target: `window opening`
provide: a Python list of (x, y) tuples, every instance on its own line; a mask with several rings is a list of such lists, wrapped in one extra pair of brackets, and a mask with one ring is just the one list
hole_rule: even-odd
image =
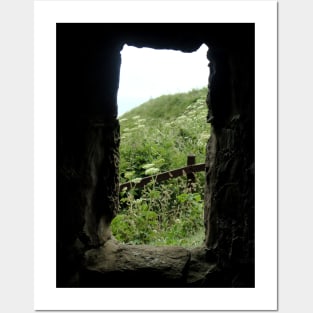
[[(111, 226), (113, 234), (119, 241), (130, 244), (173, 245), (189, 247), (201, 245), (204, 239), (203, 212), (204, 178), (205, 147), (210, 133), (210, 125), (206, 123), (207, 109), (205, 100), (207, 96), (209, 71), (206, 55), (208, 47), (203, 44), (195, 53), (186, 53), (170, 50), (156, 50), (148, 48), (137, 48), (124, 45), (122, 52), (122, 61), (118, 96), (119, 118), (121, 129), (120, 160), (120, 205), (118, 214), (113, 220)], [(203, 164), (194, 167), (195, 173), (189, 172), (186, 168), (188, 162)], [(148, 183), (140, 187), (148, 178)], [(163, 174), (163, 180), (159, 179)]]

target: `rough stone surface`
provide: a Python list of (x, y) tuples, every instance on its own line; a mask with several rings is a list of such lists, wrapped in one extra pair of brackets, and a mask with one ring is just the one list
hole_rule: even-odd
[[(254, 287), (254, 24), (159, 24), (157, 28), (152, 24), (129, 24), (117, 27), (113, 24), (91, 24), (59, 23), (57, 27), (57, 287), (65, 287), (91, 285), (104, 286), (120, 282), (124, 284), (154, 286), (168, 284), (174, 286), (199, 285), (207, 287), (241, 287)], [(105, 244), (110, 238), (110, 222), (116, 213), (118, 205), (118, 166), (119, 128), (117, 120), (117, 96), (121, 58), (120, 51), (125, 43), (140, 47), (147, 47), (159, 49), (172, 49), (188, 52), (196, 51), (203, 42), (209, 46), (208, 58), (210, 62), (209, 94), (207, 99), (208, 107), (208, 120), (211, 124), (211, 135), (207, 147), (204, 220), (206, 236), (205, 243), (210, 255), (209, 261), (199, 252), (193, 254), (182, 248), (124, 247), (118, 245), (116, 249), (109, 249)], [(118, 266), (113, 270), (106, 267), (114, 263)], [(212, 265), (210, 259), (216, 259), (216, 266)], [(134, 258), (130, 257), (135, 253), (140, 253)], [(155, 262), (160, 268), (152, 267)]]
[(109, 239), (102, 248), (88, 250), (85, 254), (85, 265), (83, 270), (80, 274), (80, 286), (89, 287), (186, 287), (215, 287), (226, 286), (224, 274), (217, 266), (215, 254), (204, 246), (199, 248), (188, 249), (180, 247), (168, 246), (159, 247), (144, 245), (127, 245), (119, 243), (114, 239)]
[[(87, 122), (82, 120), (79, 128), (84, 130), (84, 134), (79, 141), (73, 140), (67, 147), (63, 147), (67, 140), (60, 136), (59, 140), (64, 144), (59, 148), (58, 163), (58, 187), (57, 191), (58, 201), (57, 214), (59, 218), (57, 229), (58, 248), (57, 253), (58, 261), (63, 265), (58, 267), (59, 275), (72, 277), (71, 273), (79, 264), (84, 249), (101, 245), (111, 237), (110, 223), (116, 214), (118, 206), (118, 165), (119, 127), (118, 121), (101, 121), (92, 119)], [(70, 148), (70, 152), (66, 151)]]
[[(212, 48), (208, 56), (211, 61), (210, 84), (210, 96), (207, 101), (209, 110), (208, 119), (212, 123), (211, 136), (207, 145), (205, 203), (206, 246), (215, 252), (220, 271), (215, 273), (225, 285), (234, 286), (236, 280), (236, 285), (254, 286), (254, 172), (254, 47), (250, 44), (242, 54), (231, 49), (218, 49)], [(249, 275), (238, 275), (244, 269), (249, 269)], [(242, 278), (240, 284), (238, 276)]]
[(86, 252), (85, 257), (86, 266), (84, 271), (81, 275), (81, 285), (89, 287), (177, 287), (181, 286), (185, 283), (190, 257), (190, 251), (181, 247), (158, 247), (143, 245), (129, 245), (121, 244), (112, 239), (107, 242), (104, 246), (98, 249), (93, 249)]
[(214, 256), (215, 255), (211, 255), (209, 250), (204, 247), (198, 247), (190, 250), (191, 256), (190, 261), (188, 266), (187, 275), (186, 285), (190, 287), (204, 287), (207, 282), (207, 276), (216, 270), (216, 260)]

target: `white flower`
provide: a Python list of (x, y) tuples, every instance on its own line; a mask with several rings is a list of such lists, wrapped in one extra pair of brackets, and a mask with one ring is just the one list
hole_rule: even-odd
[(158, 168), (153, 167), (146, 169), (145, 174), (146, 175), (152, 175), (157, 173), (161, 170)]
[(145, 169), (153, 168), (155, 165), (156, 164), (150, 163), (148, 164), (146, 164), (142, 165), (142, 168)]
[(142, 179), (140, 178), (134, 178), (136, 179), (132, 179), (131, 182), (136, 183), (140, 183)]

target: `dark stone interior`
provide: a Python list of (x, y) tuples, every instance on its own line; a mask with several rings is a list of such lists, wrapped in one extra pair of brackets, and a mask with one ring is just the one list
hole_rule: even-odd
[[(70, 24), (62, 23), (57, 25), (57, 222), (57, 287), (254, 287), (254, 253), (255, 249), (254, 230), (254, 145), (255, 141), (254, 130), (254, 24)], [(161, 248), (145, 246), (132, 247), (118, 243), (111, 235), (110, 222), (118, 212), (119, 124), (117, 117), (117, 96), (121, 58), (120, 52), (125, 43), (129, 45), (159, 49), (172, 49), (187, 52), (194, 52), (204, 43), (209, 47), (208, 58), (210, 68), (208, 106), (208, 121), (212, 126), (212, 133), (207, 145), (205, 200), (204, 212), (205, 242), (203, 246), (190, 250), (178, 247), (165, 247)]]

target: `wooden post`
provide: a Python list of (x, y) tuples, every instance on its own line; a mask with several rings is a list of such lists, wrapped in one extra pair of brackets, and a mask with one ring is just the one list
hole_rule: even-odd
[[(195, 174), (192, 172), (187, 174), (187, 187), (190, 192), (194, 192)], [(187, 166), (190, 166), (195, 164), (196, 162), (195, 155), (188, 155), (187, 158)]]

